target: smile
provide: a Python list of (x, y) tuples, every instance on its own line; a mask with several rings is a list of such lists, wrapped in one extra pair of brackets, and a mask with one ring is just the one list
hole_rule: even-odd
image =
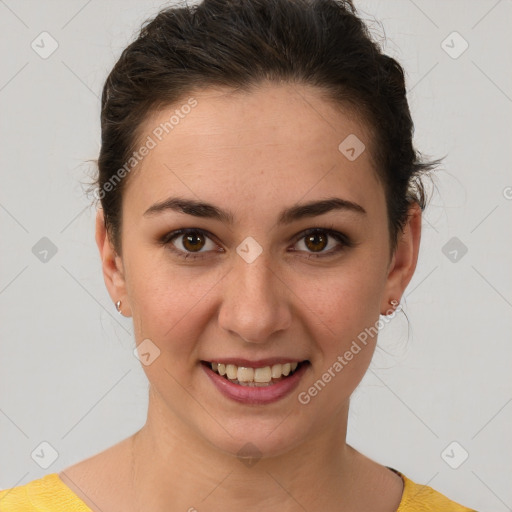
[(295, 361), (277, 358), (255, 361), (239, 358), (227, 358), (214, 361), (201, 360), (200, 365), (209, 381), (225, 397), (231, 400), (253, 406), (268, 404), (279, 401), (290, 395), (297, 386), (311, 365), (310, 360)]
[(306, 362), (306, 361), (300, 363), (296, 362), (292, 362), (282, 363), (255, 368), (246, 366), (238, 366), (234, 364), (227, 364), (216, 362), (205, 362), (214, 372), (223, 377), (234, 384), (251, 387), (261, 387), (274, 385), (279, 382), (292, 375), (296, 372), (300, 365)]

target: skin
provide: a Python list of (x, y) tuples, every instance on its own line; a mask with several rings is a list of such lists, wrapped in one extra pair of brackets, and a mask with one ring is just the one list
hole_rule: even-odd
[[(160, 349), (160, 356), (144, 369), (150, 384), (147, 422), (140, 431), (106, 451), (61, 472), (60, 476), (94, 511), (228, 510), (271, 511), (354, 510), (396, 511), (402, 495), (402, 479), (345, 443), (350, 396), (368, 369), (377, 340), (376, 336), (305, 406), (296, 399), (299, 392), (307, 390), (348, 349), (359, 333), (376, 324), (380, 314), (390, 313), (390, 299), (400, 299), (416, 268), (421, 230), (421, 210), (415, 203), (391, 258), (384, 189), (375, 172), (367, 126), (355, 116), (331, 104), (313, 87), (285, 84), (262, 84), (254, 90), (242, 93), (210, 88), (193, 94), (199, 103), (145, 158), (128, 181), (123, 200), (122, 256), (116, 253), (104, 228), (102, 209), (97, 214), (96, 234), (106, 286), (113, 301), (122, 300), (122, 314), (133, 318), (136, 343), (148, 338)], [(246, 406), (223, 397), (205, 375), (199, 360), (219, 361), (225, 356), (253, 359), (278, 356), (311, 362), (296, 391), (273, 404)], [(150, 206), (171, 196), (203, 200), (233, 212), (234, 224), (169, 211), (152, 216), (142, 215)], [(352, 201), (366, 209), (366, 216), (348, 211), (334, 211), (281, 226), (276, 221), (283, 207), (334, 196)], [(202, 239), (202, 260), (181, 259), (157, 241), (167, 233), (184, 227), (202, 229), (216, 237)], [(299, 235), (306, 229), (324, 227), (344, 233), (356, 244), (324, 258), (313, 259), (315, 246)], [(366, 149), (355, 161), (349, 161), (337, 147), (351, 133), (366, 144)], [(249, 265), (235, 250), (250, 235), (262, 246), (262, 253)], [(176, 105), (158, 112), (146, 120), (143, 139), (174, 112)], [(249, 441), (263, 456), (250, 468), (236, 454)], [(321, 252), (326, 254), (340, 245), (330, 236)], [(173, 247), (186, 253), (182, 238), (175, 238)]]

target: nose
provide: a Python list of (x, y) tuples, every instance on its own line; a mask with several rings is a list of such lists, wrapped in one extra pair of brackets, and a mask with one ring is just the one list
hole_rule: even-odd
[(234, 267), (226, 277), (222, 293), (222, 302), (219, 313), (219, 323), (221, 328), (245, 342), (263, 344), (275, 338), (274, 334), (287, 329), (291, 324), (291, 312), (288, 302), (291, 295), (290, 289), (276, 270), (272, 269), (272, 263), (263, 251), (255, 260), (249, 263), (237, 255), (234, 263)]

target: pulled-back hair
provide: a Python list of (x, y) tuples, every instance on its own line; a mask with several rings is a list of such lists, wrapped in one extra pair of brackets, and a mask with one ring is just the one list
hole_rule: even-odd
[(95, 182), (104, 213), (107, 230), (117, 252), (121, 254), (121, 228), (122, 194), (129, 175), (114, 186), (107, 186), (136, 150), (144, 121), (157, 110), (175, 104), (190, 96), (193, 91), (218, 86), (247, 91), (265, 81), (311, 85), (337, 105), (350, 108), (364, 120), (371, 136), (371, 157), (385, 190), (391, 250), (395, 249), (399, 234), (404, 227), (411, 202), (417, 202), (423, 211), (426, 205), (422, 174), (434, 168), (439, 161), (423, 162), (413, 145), (413, 125), (406, 96), (403, 68), (394, 59), (382, 53), (350, 0), (203, 0), (200, 4), (165, 7), (152, 19), (144, 22), (136, 39), (122, 53), (109, 75), (103, 88), (101, 110), (101, 148), (98, 161), (98, 176)]

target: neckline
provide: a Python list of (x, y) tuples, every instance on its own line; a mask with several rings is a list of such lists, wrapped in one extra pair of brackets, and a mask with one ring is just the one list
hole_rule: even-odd
[(403, 485), (402, 493), (400, 501), (397, 510), (394, 512), (403, 512), (403, 508), (405, 505), (408, 498), (410, 485), (409, 484), (409, 479), (402, 473), (394, 468), (388, 466), (384, 466), (396, 474), (402, 479)]
[[(89, 506), (60, 478), (59, 473), (52, 473), (43, 478), (51, 484), (53, 483), (57, 487), (58, 497), (67, 502), (67, 506), (79, 507), (75, 512), (92, 512)], [(402, 479), (403, 485), (401, 500), (396, 511), (394, 512), (402, 512), (402, 508), (404, 505), (407, 497), (408, 485), (408, 480), (404, 474), (394, 468), (388, 466), (384, 466), (388, 469), (398, 475)], [(55, 493), (53, 496), (49, 496), (49, 500), (55, 500)], [(49, 505), (55, 505), (55, 503), (49, 503)]]

